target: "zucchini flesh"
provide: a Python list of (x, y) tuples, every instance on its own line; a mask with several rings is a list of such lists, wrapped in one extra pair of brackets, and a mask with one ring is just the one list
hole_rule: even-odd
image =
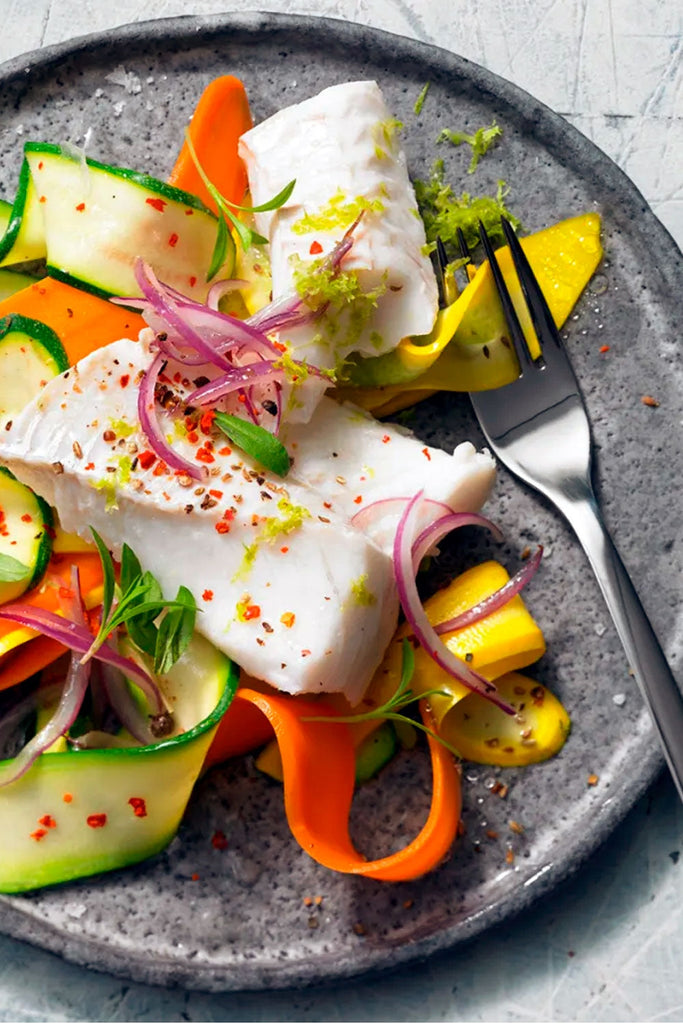
[(189, 647), (163, 681), (177, 721), (187, 730), (150, 746), (43, 753), (25, 775), (0, 790), (0, 892), (21, 892), (129, 865), (160, 852), (174, 836), (218, 723), (233, 698), (238, 682), (238, 668), (207, 641), (196, 634)]
[(41, 198), (37, 192), (33, 181), (28, 163), (25, 158), (21, 167), (17, 192), (6, 229), (0, 241), (0, 267), (41, 259), (45, 257), (46, 251)]
[(0, 430), (34, 398), (48, 381), (68, 368), (69, 361), (63, 346), (55, 332), (45, 324), (18, 314), (12, 314), (0, 319)]
[(11, 557), (27, 567), (29, 571), (23, 579), (13, 581), (0, 579), (0, 604), (13, 600), (38, 583), (44, 573), (51, 554), (52, 544), (51, 538), (52, 514), (48, 505), (28, 487), (18, 481), (9, 470), (0, 466), (0, 554)]
[(0, 302), (1, 302), (22, 290), (36, 283), (36, 277), (26, 274), (4, 269), (0, 269)]
[(204, 300), (208, 290), (206, 279), (216, 241), (217, 219), (197, 198), (153, 178), (127, 169), (114, 168), (90, 159), (81, 161), (57, 146), (28, 142), (25, 151), (35, 185), (44, 201), (41, 206), (44, 222), (48, 269), (51, 275), (103, 296), (140, 296), (134, 273), (134, 260), (139, 256), (151, 265), (158, 278), (198, 301)]

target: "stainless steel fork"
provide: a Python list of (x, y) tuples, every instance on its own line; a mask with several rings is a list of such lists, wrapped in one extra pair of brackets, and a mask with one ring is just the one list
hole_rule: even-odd
[(489, 240), (482, 225), (479, 233), (493, 273), (520, 368), (519, 378), (502, 388), (469, 395), (481, 427), (493, 452), (514, 474), (549, 498), (569, 521), (583, 547), (597, 579), (643, 697), (656, 726), (672, 776), (683, 801), (683, 697), (626, 570), (604, 524), (592, 485), (590, 426), (579, 386), (540, 288), (510, 224), (503, 219), (503, 226), (542, 351), (541, 357), (533, 360)]

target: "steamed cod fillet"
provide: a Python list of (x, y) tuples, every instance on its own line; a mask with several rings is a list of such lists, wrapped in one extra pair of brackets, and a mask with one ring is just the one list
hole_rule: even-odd
[[(136, 384), (152, 358), (144, 343), (124, 340), (98, 350), (63, 375), (54, 378), (15, 420), (0, 442), (0, 461), (57, 509), (63, 527), (91, 540), (91, 524), (118, 558), (124, 541), (136, 552), (143, 568), (155, 574), (166, 596), (173, 596), (180, 585), (186, 585), (198, 600), (197, 630), (251, 674), (288, 693), (343, 692), (352, 703), (359, 701), (395, 629), (398, 610), (390, 558), (367, 537), (329, 509), (321, 495), (294, 482), (271, 477), (231, 447), (223, 435), (200, 436), (196, 444), (180, 434), (174, 444), (181, 453), (207, 468), (211, 475), (201, 483), (171, 472), (153, 456), (139, 427)], [(170, 416), (160, 413), (165, 432), (173, 437), (174, 426)]]
[(430, 333), (438, 308), (437, 286), (430, 262), (423, 250), (425, 235), (403, 153), (398, 142), (398, 123), (392, 118), (376, 81), (361, 81), (332, 86), (304, 102), (283, 109), (240, 137), (239, 151), (246, 164), (252, 201), (256, 206), (269, 200), (294, 178), (297, 182), (289, 200), (278, 210), (255, 214), (257, 229), (270, 240), (274, 298), (292, 291), (297, 269), (325, 256), (362, 211), (362, 218), (354, 232), (353, 247), (342, 263), (342, 273), (356, 273), (362, 293), (377, 292), (376, 300), (358, 304), (350, 317), (333, 309), (315, 324), (282, 332), (281, 340), (290, 343), (295, 355), (318, 367), (335, 368), (351, 351), (374, 357), (393, 349), (404, 336)]
[[(364, 411), (348, 403), (341, 404), (326, 397), (321, 400), (309, 424), (285, 424), (280, 435), (294, 461), (289, 475), (298, 482), (323, 494), (334, 512), (351, 518), (374, 503), (396, 498), (410, 498), (420, 490), (426, 498), (445, 503), (458, 512), (478, 512), (487, 499), (495, 479), (495, 463), (489, 451), (478, 452), (470, 442), (460, 443), (451, 454), (424, 444), (404, 428), (378, 421)], [(382, 508), (382, 514), (364, 517), (360, 527), (387, 552), (392, 552), (394, 533), (401, 510), (388, 513)]]
[(91, 541), (90, 526), (95, 528), (118, 558), (124, 541), (136, 552), (144, 569), (152, 571), (169, 597), (183, 584), (192, 590), (200, 609), (196, 628), (252, 675), (290, 693), (342, 691), (355, 704), (361, 697), (395, 629), (398, 607), (390, 552), (400, 508), (352, 522), (354, 516), (376, 502), (420, 492), (459, 511), (476, 511), (484, 504), (494, 479), (493, 459), (464, 442), (451, 454), (425, 445), (401, 428), (378, 422), (359, 409), (323, 398), (309, 425), (287, 425), (281, 436), (293, 462), (284, 482), (261, 469), (209, 424), (188, 432), (182, 397), (195, 386), (179, 365), (168, 362), (156, 414), (175, 450), (209, 472), (202, 482), (169, 471), (153, 454), (137, 420), (138, 383), (153, 358), (148, 345), (153, 333), (146, 330), (139, 341), (122, 340), (102, 348), (47, 385), (0, 437), (0, 461), (57, 509), (63, 527)]

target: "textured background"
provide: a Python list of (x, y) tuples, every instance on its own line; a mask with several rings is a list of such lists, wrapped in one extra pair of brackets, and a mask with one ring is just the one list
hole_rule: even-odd
[[(11, 940), (0, 938), (0, 1019), (5, 1020), (479, 1020), (680, 1020), (683, 1016), (683, 973), (679, 965), (683, 930), (683, 864), (678, 863), (683, 841), (683, 813), (668, 779), (662, 778), (578, 877), (520, 918), (451, 954), (446, 954), (397, 975), (316, 992), (206, 996), (156, 990), (93, 974)], [(611, 156), (629, 174), (679, 244), (683, 246), (683, 5), (677, 0), (427, 0), (284, 0), (260, 5), (262, 9), (325, 15), (369, 24), (449, 48), (517, 83), (566, 117)], [(0, 0), (3, 26), (0, 59), (87, 32), (104, 30), (122, 23), (185, 13), (217, 13), (228, 3), (196, 0), (191, 7), (176, 0), (22, 0)], [(230, 10), (254, 9), (256, 0), (233, 0)]]

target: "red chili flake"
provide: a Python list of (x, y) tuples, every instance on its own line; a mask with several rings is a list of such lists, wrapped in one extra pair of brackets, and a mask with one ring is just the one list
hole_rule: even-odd
[(204, 589), (202, 596), (203, 600), (208, 601), (213, 600), (214, 594), (213, 590), (208, 589)]
[(197, 873), (193, 873), (191, 876), (191, 880), (193, 881), (197, 881), (200, 879), (200, 875)]
[(429, 461), (431, 461), (431, 455), (427, 447), (426, 447), (422, 449), (422, 452)]
[(157, 458), (157, 457), (153, 452), (146, 450), (138, 455), (138, 462), (142, 469), (147, 470), (153, 465)]
[(191, 443), (197, 443), (199, 439), (199, 435), (194, 431), (190, 431), (187, 435), (187, 440)]
[(41, 170), (42, 170), (44, 166), (44, 162), (42, 161), (41, 160), (38, 164), (38, 169)]
[(205, 463), (213, 463), (215, 459), (212, 453), (206, 447), (198, 449), (195, 456), (196, 460)]
[(602, 353), (606, 353), (610, 350), (610, 346), (605, 344), (601, 346), (599, 350), (601, 354)]
[(164, 461), (160, 460), (155, 467), (152, 474), (156, 477), (167, 474), (168, 469)]
[(206, 410), (201, 417), (199, 425), (202, 433), (207, 434), (211, 433), (212, 426), (216, 416), (215, 410)]
[(358, 495), (353, 499), (354, 503), (358, 504), (362, 503), (362, 495)]
[(41, 829), (36, 830), (30, 834), (30, 838), (36, 841), (42, 840), (48, 833), (46, 829)]
[(49, 829), (53, 829), (57, 827), (56, 821), (51, 815), (47, 814), (39, 819), (39, 824)]
[(197, 282), (197, 280), (196, 276), (192, 275), (189, 279), (190, 287), (194, 288)]
[(168, 242), (170, 247), (175, 247), (179, 239), (178, 235), (175, 232), (170, 235)]
[(641, 398), (641, 403), (649, 407), (657, 408), (660, 404), (658, 400), (653, 397), (649, 395), (643, 395)]
[(287, 346), (283, 343), (277, 341), (273, 343), (275, 348), (279, 351), (283, 353), (287, 351)]
[(593, 787), (596, 786), (599, 780), (599, 776), (593, 773), (588, 776), (587, 783), (588, 785)]
[(230, 530), (230, 524), (224, 521), (220, 521), (215, 524), (215, 530), (220, 534), (227, 534)]
[(391, 439), (390, 435), (386, 434), (385, 434), (382, 439), (383, 444), (390, 443)]
[(218, 450), (218, 454), (222, 456), (228, 456), (232, 454), (232, 450), (230, 447), (226, 446)]
[(244, 609), (243, 616), (244, 620), (247, 621), (254, 619), (259, 618), (261, 614), (261, 610), (259, 605), (249, 605)]
[(71, 793), (65, 792), (62, 797), (63, 802), (68, 804), (72, 802), (73, 801), (73, 797)]
[(87, 471), (91, 471), (95, 469), (95, 463), (93, 462), (88, 462), (84, 468)]
[(85, 204), (86, 203), (82, 202), (80, 204), (76, 205), (75, 209), (79, 212), (81, 212), (85, 210)]
[(238, 396), (238, 400), (242, 403), (246, 403), (246, 397), (244, 394), (240, 393)]
[(146, 199), (146, 203), (152, 207), (159, 212), (163, 212), (166, 203), (163, 199), (159, 198), (150, 198), (152, 197)]
[(186, 209), (185, 214), (186, 216), (190, 216), (194, 214), (194, 210), (192, 209)]
[(216, 830), (213, 835), (211, 841), (213, 847), (218, 850), (225, 850), (228, 846), (228, 841), (223, 831), (219, 830)]
[(320, 254), (323, 250), (322, 246), (316, 239), (311, 245), (309, 251), (311, 255), (315, 255)]
[(88, 826), (94, 829), (104, 827), (107, 822), (107, 817), (106, 813), (97, 813), (87, 816), (86, 822)]
[(74, 592), (71, 588), (64, 586), (60, 586), (58, 589), (58, 593), (59, 597), (67, 599), (68, 598), (74, 598)]
[(26, 513), (21, 516), (21, 521), (27, 523), (32, 522), (32, 517), (30, 514)]
[(219, 500), (222, 499), (223, 495), (223, 491), (222, 490), (210, 489), (209, 492), (210, 495)]
[(134, 815), (137, 817), (142, 818), (147, 816), (146, 803), (145, 799), (140, 797), (130, 797), (127, 803), (132, 807)]
[(287, 553), (289, 551), (289, 547), (285, 545), (286, 546), (282, 546), (280, 550), (282, 554), (283, 553)]
[(302, 649), (301, 654), (302, 657), (310, 656), (311, 652), (309, 649)]
[(39, 197), (39, 202), (41, 203), (45, 203), (46, 201), (46, 196), (43, 195)]
[(126, 388), (130, 380), (130, 374), (125, 374), (120, 377), (120, 381), (119, 381), (121, 388)]
[(235, 519), (236, 511), (233, 507), (225, 510), (223, 514), (223, 520), (230, 522)]

